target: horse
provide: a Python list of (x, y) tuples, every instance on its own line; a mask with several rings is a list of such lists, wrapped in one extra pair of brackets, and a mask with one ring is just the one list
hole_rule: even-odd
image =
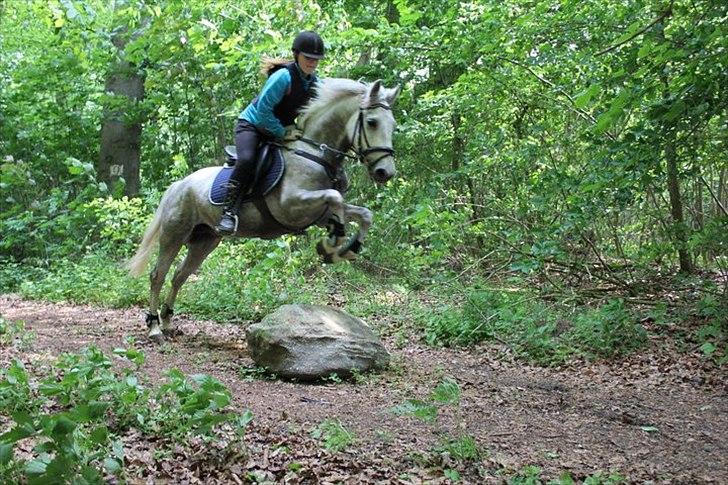
[[(380, 187), (396, 174), (392, 139), (395, 123), (392, 107), (400, 92), (400, 87), (385, 88), (380, 80), (370, 84), (346, 79), (329, 78), (320, 82), (316, 95), (302, 111), (297, 122), (301, 134), (297, 139), (279, 144), (280, 152), (285, 160), (285, 169), (277, 184), (264, 195), (260, 194), (251, 201), (242, 204), (237, 213), (238, 223), (234, 237), (273, 239), (289, 233), (299, 233), (314, 225), (326, 227), (329, 233), (317, 245), (317, 251), (327, 263), (354, 260), (359, 252), (373, 220), (373, 214), (369, 209), (345, 203), (343, 195), (345, 175), (343, 165), (346, 159), (357, 159), (367, 166), (369, 177)], [(165, 192), (134, 256), (125, 264), (132, 276), (141, 276), (157, 243), (159, 248), (156, 263), (149, 275), (150, 281), (149, 309), (146, 318), (149, 339), (158, 342), (164, 341), (164, 335), (176, 333), (172, 321), (174, 305), (178, 292), (190, 275), (196, 271), (205, 259), (221, 243), (222, 237), (213, 229), (221, 216), (221, 207), (212, 204), (208, 196), (213, 181), (222, 168), (218, 166), (203, 168), (171, 184)], [(187, 253), (174, 272), (170, 290), (160, 311), (160, 294), (167, 274), (182, 246), (187, 246)], [(347, 240), (345, 226), (350, 220), (358, 225), (358, 231)]]

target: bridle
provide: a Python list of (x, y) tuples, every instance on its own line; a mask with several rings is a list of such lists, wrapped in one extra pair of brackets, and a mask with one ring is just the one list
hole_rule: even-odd
[[(356, 160), (368, 167), (375, 165), (388, 156), (394, 157), (395, 152), (393, 148), (382, 146), (371, 146), (364, 127), (364, 122), (365, 112), (373, 109), (380, 108), (391, 111), (391, 106), (383, 103), (376, 103), (366, 107), (360, 107), (357, 121), (351, 138), (352, 144), (348, 150), (342, 151), (331, 147), (324, 143), (320, 143), (302, 136), (300, 140), (311, 145), (319, 148), (322, 153), (330, 152), (336, 155), (333, 159), (339, 161), (345, 158)], [(304, 152), (305, 153), (297, 153), (320, 163), (325, 162), (325, 160)], [(383, 155), (373, 161), (368, 161), (366, 157), (373, 153), (383, 153)], [(362, 149), (363, 144), (362, 142), (366, 143), (366, 148)], [(349, 154), (349, 151), (353, 151), (354, 155)], [(354, 143), (356, 139), (356, 148)]]
[[(354, 150), (358, 157), (359, 161), (368, 167), (376, 164), (388, 156), (394, 157), (394, 149), (390, 147), (380, 146), (371, 146), (364, 128), (364, 115), (365, 111), (373, 109), (380, 108), (391, 111), (392, 109), (389, 105), (382, 103), (376, 103), (366, 107), (360, 107), (357, 123), (353, 133), (352, 142), (356, 136), (358, 131), (358, 147)], [(366, 157), (372, 153), (377, 153), (383, 151), (383, 155), (374, 161), (367, 161)], [(366, 144), (366, 148), (362, 151), (362, 139)]]

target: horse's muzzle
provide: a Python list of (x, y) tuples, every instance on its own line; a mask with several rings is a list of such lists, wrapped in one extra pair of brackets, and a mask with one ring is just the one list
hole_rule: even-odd
[(396, 172), (388, 170), (384, 168), (376, 168), (371, 172), (371, 177), (376, 183), (380, 184), (384, 184), (394, 176)]

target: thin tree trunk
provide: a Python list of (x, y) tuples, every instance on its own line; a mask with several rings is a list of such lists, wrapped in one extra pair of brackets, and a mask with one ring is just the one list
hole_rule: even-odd
[(667, 181), (670, 204), (670, 209), (673, 225), (673, 241), (677, 249), (680, 267), (680, 271), (684, 273), (693, 273), (693, 267), (692, 260), (687, 248), (687, 228), (684, 221), (682, 200), (679, 185), (679, 177), (677, 157), (673, 140), (669, 140), (666, 144), (664, 152), (667, 168)]
[(716, 216), (721, 217), (723, 213), (721, 205), (722, 204), (724, 208), (727, 204), (724, 202), (727, 202), (723, 199), (724, 193), (724, 189), (726, 178), (727, 169), (722, 169), (719, 178), (718, 182), (716, 199), (715, 208), (715, 212)]

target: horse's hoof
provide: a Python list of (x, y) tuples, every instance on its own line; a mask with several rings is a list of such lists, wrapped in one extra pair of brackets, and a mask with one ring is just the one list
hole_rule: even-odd
[(320, 241), (317, 245), (316, 249), (318, 254), (322, 259), (324, 264), (329, 264), (333, 262), (333, 254), (336, 254), (330, 252), (326, 250), (326, 245)]
[(358, 256), (356, 253), (350, 250), (347, 250), (347, 251), (340, 255), (339, 256), (342, 260), (351, 261), (355, 260)]
[(164, 342), (165, 338), (163, 333), (159, 331), (159, 333), (150, 334), (148, 337), (152, 342), (156, 344), (160, 344)]
[(184, 335), (183, 331), (180, 329), (176, 327), (172, 328), (166, 328), (162, 329), (162, 332), (164, 336), (169, 337), (175, 337), (179, 336)]
[(325, 258), (328, 254), (325, 249), (324, 245), (322, 241), (320, 241), (317, 243), (316, 250), (317, 252), (320, 256)]

